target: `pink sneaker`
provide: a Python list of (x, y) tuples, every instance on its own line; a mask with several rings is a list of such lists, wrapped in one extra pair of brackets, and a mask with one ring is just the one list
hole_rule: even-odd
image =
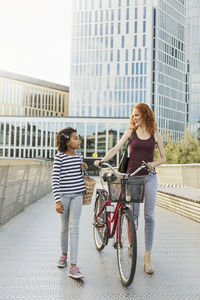
[(61, 256), (57, 263), (57, 267), (63, 268), (66, 267), (67, 263), (67, 256), (63, 256), (65, 255)]
[(70, 277), (76, 279), (84, 278), (84, 277), (81, 273), (78, 267), (76, 265), (74, 268), (70, 269), (68, 274), (69, 276)]

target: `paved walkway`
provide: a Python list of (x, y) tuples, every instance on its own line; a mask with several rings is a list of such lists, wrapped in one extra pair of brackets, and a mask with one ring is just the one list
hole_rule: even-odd
[(156, 300), (169, 299), (180, 300), (185, 299), (189, 300), (200, 299), (200, 224), (161, 208), (157, 206), (156, 211), (157, 217), (155, 239), (152, 259), (154, 264), (155, 274), (151, 276), (143, 273), (143, 263), (144, 241), (143, 232), (144, 226), (142, 213), (139, 221), (138, 238), (138, 261), (134, 281), (130, 287), (124, 288), (120, 281), (117, 265), (116, 250), (111, 246), (112, 240), (100, 254), (94, 246), (92, 232), (92, 225), (93, 205), (84, 207), (81, 220), (79, 255), (79, 264), (86, 277), (83, 282), (71, 280), (67, 274), (68, 269), (61, 270), (56, 267), (56, 262), (59, 254), (59, 216), (55, 211), (52, 194), (50, 194), (31, 206), (22, 213), (0, 228), (0, 300), (31, 299), (44, 300), (48, 299), (63, 300), (72, 300), (137, 299), (142, 300), (149, 299)]

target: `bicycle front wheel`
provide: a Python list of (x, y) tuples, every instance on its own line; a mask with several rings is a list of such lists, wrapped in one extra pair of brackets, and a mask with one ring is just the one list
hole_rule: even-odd
[(97, 216), (99, 212), (103, 206), (105, 202), (104, 196), (100, 194), (97, 198), (95, 203), (94, 212), (93, 234), (95, 245), (97, 249), (97, 250), (101, 251), (105, 246), (108, 242), (107, 219), (107, 217), (106, 213), (105, 208), (104, 208), (101, 213), (97, 218)]
[(121, 210), (120, 219), (120, 229), (118, 225), (117, 251), (118, 267), (122, 283), (124, 286), (128, 286), (132, 283), (134, 276), (136, 267), (137, 255), (137, 242), (135, 226), (132, 214), (129, 208), (128, 208)]

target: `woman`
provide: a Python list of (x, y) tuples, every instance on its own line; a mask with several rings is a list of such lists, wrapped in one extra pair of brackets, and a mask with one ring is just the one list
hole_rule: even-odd
[[(140, 103), (134, 106), (130, 119), (130, 125), (125, 132), (117, 145), (110, 150), (100, 162), (105, 162), (112, 158), (122, 147), (131, 136), (131, 141), (129, 145), (130, 156), (126, 173), (132, 173), (142, 164), (142, 160), (148, 163), (149, 167), (153, 169), (166, 161), (162, 138), (156, 127), (155, 115), (148, 105), (143, 103)], [(154, 272), (151, 260), (151, 254), (154, 232), (154, 226), (155, 220), (154, 216), (157, 191), (157, 174), (149, 175), (147, 171), (143, 169), (137, 175), (145, 176), (145, 184), (144, 207), (145, 229), (145, 243), (144, 266), (144, 271), (150, 275)], [(157, 161), (153, 161), (154, 157), (154, 152), (156, 143), (157, 145), (160, 157)], [(134, 214), (139, 216), (139, 204), (134, 204)], [(95, 160), (94, 165), (99, 168), (99, 161)]]

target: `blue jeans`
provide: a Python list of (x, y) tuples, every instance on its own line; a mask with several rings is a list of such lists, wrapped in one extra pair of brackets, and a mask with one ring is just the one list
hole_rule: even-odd
[(70, 246), (70, 264), (76, 264), (77, 262), (78, 249), (79, 231), (79, 224), (82, 208), (82, 199), (83, 195), (81, 194), (63, 194), (65, 195), (61, 195), (61, 201), (64, 207), (63, 215), (62, 213), (61, 216), (61, 245), (62, 253), (67, 253), (68, 251), (68, 236), (69, 234)]
[[(157, 187), (158, 183), (156, 174), (152, 175), (145, 175), (145, 182), (144, 203), (144, 209), (145, 229), (145, 250), (150, 251), (152, 250), (153, 239), (154, 235), (155, 219), (155, 210), (157, 191)], [(139, 217), (140, 205), (139, 203), (134, 203), (134, 216), (135, 214), (138, 218)]]

